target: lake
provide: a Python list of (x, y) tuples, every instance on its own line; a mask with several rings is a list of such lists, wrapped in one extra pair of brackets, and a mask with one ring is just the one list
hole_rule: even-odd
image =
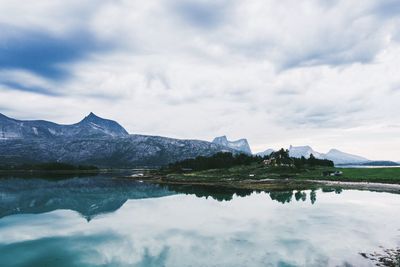
[(161, 186), (119, 179), (101, 175), (94, 177), (80, 177), (57, 179), (51, 178), (43, 179), (39, 177), (26, 179), (16, 177), (0, 179), (0, 266), (172, 266), (374, 266), (374, 262), (364, 257), (359, 253), (382, 252), (383, 248), (396, 248), (400, 246), (400, 195), (367, 191), (328, 189), (296, 191), (260, 192), (211, 187), (175, 186)]

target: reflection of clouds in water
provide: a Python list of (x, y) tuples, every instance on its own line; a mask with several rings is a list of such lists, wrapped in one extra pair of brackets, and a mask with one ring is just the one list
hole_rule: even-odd
[[(70, 255), (69, 266), (80, 263), (89, 265), (172, 266), (186, 266), (190, 263), (194, 266), (259, 266), (296, 265), (307, 266), (344, 265), (344, 261), (360, 265), (368, 264), (356, 253), (375, 248), (383, 242), (389, 247), (396, 242), (398, 214), (393, 214), (393, 208), (400, 208), (400, 200), (397, 195), (357, 191), (345, 191), (339, 195), (333, 192), (325, 193), (318, 192), (318, 201), (313, 205), (308, 201), (302, 201), (303, 194), (298, 195), (300, 201), (292, 201), (283, 205), (279, 202), (271, 200), (270, 196), (264, 193), (253, 194), (245, 198), (233, 197), (232, 201), (219, 202), (211, 199), (197, 198), (192, 195), (175, 195), (157, 199), (130, 200), (114, 213), (98, 216), (88, 223), (75, 213), (70, 211), (59, 211), (38, 215), (10, 216), (0, 220), (0, 236), (15, 244), (2, 245), (0, 251), (12, 255), (21, 254), (22, 248), (18, 242), (35, 243), (30, 251), (39, 259), (51, 254), (53, 247), (67, 263)], [(51, 246), (49, 254), (41, 254), (43, 246)], [(386, 228), (382, 229), (382, 218), (386, 218), (390, 215), (393, 220), (385, 220)], [(365, 205), (364, 200), (381, 203), (379, 205)], [(387, 208), (381, 209), (382, 203), (390, 204)], [(312, 191), (305, 191), (308, 197)]]
[(136, 265), (139, 267), (153, 267), (165, 266), (168, 255), (168, 249), (166, 248), (163, 249), (160, 254), (156, 255), (152, 255), (150, 254), (148, 249), (146, 247), (142, 260)]
[(0, 251), (2, 266), (72, 266), (82, 266), (82, 264), (87, 264), (100, 265), (104, 260), (104, 255), (97, 250), (96, 245), (104, 243), (115, 244), (120, 241), (113, 236), (106, 234), (101, 235), (79, 236), (53, 237), (43, 238), (15, 243), (7, 245), (0, 245)]

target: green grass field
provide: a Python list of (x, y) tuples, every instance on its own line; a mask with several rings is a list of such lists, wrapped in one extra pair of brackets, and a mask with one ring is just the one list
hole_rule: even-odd
[[(244, 165), (226, 169), (214, 169), (202, 171), (196, 171), (176, 174), (178, 173), (167, 174), (167, 179), (180, 180), (186, 180), (207, 181), (211, 182), (216, 181), (220, 181), (233, 180), (233, 181), (249, 179), (255, 180), (270, 179), (285, 179), (285, 178), (301, 180), (326, 180), (343, 181), (366, 182), (375, 182), (400, 184), (400, 168), (340, 168), (318, 167), (300, 170), (295, 168), (287, 167), (268, 167), (262, 164), (253, 164), (251, 165)], [(322, 176), (322, 172), (327, 170), (339, 170), (343, 172), (343, 176)]]

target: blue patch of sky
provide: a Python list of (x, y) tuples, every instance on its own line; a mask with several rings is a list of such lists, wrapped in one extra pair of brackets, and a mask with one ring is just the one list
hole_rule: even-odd
[(400, 14), (400, 2), (397, 0), (385, 0), (381, 1), (378, 1), (377, 5), (373, 8), (372, 12), (379, 16), (383, 18), (387, 18), (396, 17)]
[(0, 25), (7, 33), (0, 44), (0, 69), (13, 70), (25, 70), (48, 79), (55, 80), (62, 80), (69, 77), (69, 72), (66, 65), (83, 59), (91, 53), (101, 50), (111, 49), (110, 45), (98, 41), (90, 32), (84, 31), (80, 31), (69, 34), (65, 36), (60, 36), (37, 30), (30, 30), (6, 27)]

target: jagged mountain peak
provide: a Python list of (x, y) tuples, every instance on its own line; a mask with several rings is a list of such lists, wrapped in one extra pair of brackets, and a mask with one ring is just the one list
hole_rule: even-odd
[(243, 152), (247, 154), (251, 154), (251, 150), (249, 145), (247, 139), (244, 138), (233, 141), (229, 141), (226, 135), (221, 136), (217, 137), (211, 142), (220, 145), (225, 146), (238, 151)]
[(81, 121), (90, 121), (103, 120), (107, 120), (105, 119), (104, 119), (98, 116), (92, 112), (91, 112)]
[(97, 122), (106, 121), (110, 121), (112, 120), (105, 119), (98, 116), (92, 112), (89, 113), (89, 114), (82, 119), (79, 123), (84, 123)]
[(101, 136), (103, 135), (107, 136), (116, 137), (128, 136), (129, 134), (118, 122), (111, 120), (102, 118), (98, 116), (91, 111), (85, 118), (75, 125), (76, 127), (80, 128), (79, 135), (82, 136)]
[(215, 137), (212, 142), (214, 143), (221, 142), (228, 142), (227, 136), (226, 135), (222, 135), (224, 136)]

